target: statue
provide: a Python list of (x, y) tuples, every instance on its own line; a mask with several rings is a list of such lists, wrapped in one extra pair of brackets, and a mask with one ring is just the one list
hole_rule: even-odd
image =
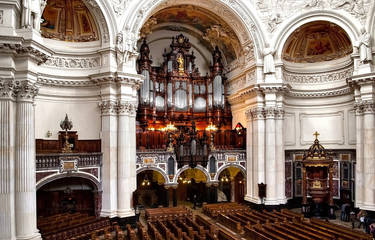
[(31, 11), (30, 7), (31, 3), (30, 4), (31, 0), (23, 0), (22, 3), (22, 12), (21, 27), (26, 28), (30, 28), (32, 27), (31, 22)]
[(364, 64), (368, 63), (372, 61), (371, 42), (371, 37), (369, 33), (367, 32), (366, 31), (364, 27), (362, 27), (361, 30), (361, 36), (360, 36), (358, 41), (355, 43), (355, 47), (358, 48), (360, 57), (360, 63)]
[(266, 47), (263, 52), (264, 60), (264, 64), (263, 68), (264, 70), (264, 74), (275, 73), (275, 66), (274, 62), (273, 55), (275, 52), (272, 48), (270, 48), (268, 43), (266, 43), (265, 47)]
[(184, 72), (184, 60), (182, 56), (181, 55), (177, 58), (178, 66), (178, 70), (180, 74), (183, 74)]
[(120, 66), (123, 64), (124, 60), (124, 52), (123, 39), (123, 35), (120, 31), (120, 33), (118, 33), (116, 41), (116, 55), (117, 65)]

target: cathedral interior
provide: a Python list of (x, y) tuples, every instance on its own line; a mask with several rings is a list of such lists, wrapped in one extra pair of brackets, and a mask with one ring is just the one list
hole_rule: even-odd
[(370, 0), (49, 0), (0, 0), (0, 240), (73, 239), (185, 240), (290, 239), (373, 239), (375, 231), (375, 2)]

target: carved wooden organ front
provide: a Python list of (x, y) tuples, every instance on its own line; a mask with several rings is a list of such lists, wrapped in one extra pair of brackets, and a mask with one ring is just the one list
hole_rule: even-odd
[(188, 38), (181, 34), (173, 38), (170, 46), (171, 50), (168, 53), (165, 48), (163, 56), (164, 60), (161, 66), (151, 66), (152, 62), (150, 58), (150, 50), (145, 39), (140, 48), (140, 57), (137, 64), (138, 72), (145, 76), (144, 82), (139, 91), (139, 103), (137, 115), (137, 119), (143, 130), (152, 128), (156, 130), (172, 122), (176, 127), (190, 125), (193, 120), (195, 121), (198, 129), (203, 129), (210, 124), (214, 124), (222, 129), (231, 129), (231, 120), (232, 120), (230, 108), (226, 98), (226, 91), (221, 52), (216, 46), (212, 54), (212, 64), (210, 67), (210, 72), (204, 76), (201, 76), (199, 70), (196, 66), (194, 52), (190, 51), (191, 45)]

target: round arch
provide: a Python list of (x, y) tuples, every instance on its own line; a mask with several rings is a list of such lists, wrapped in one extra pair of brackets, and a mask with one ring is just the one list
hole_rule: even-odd
[(215, 181), (219, 181), (219, 179), (218, 179), (221, 173), (226, 169), (230, 167), (234, 167), (239, 169), (243, 175), (245, 180), (246, 178), (246, 169), (241, 165), (230, 163), (231, 164), (227, 164), (220, 168), (215, 175), (214, 180)]
[(112, 44), (110, 43), (114, 42), (115, 36), (118, 31), (118, 29), (116, 21), (112, 12), (111, 7), (109, 2), (104, 0), (83, 0), (89, 10), (95, 19), (99, 27), (101, 34), (101, 40), (102, 44), (107, 43)]
[(375, 50), (375, 37), (374, 39), (375, 33), (375, 2), (373, 2), (368, 15), (370, 16), (367, 18), (366, 25), (366, 30), (371, 34), (372, 38), (372, 50)]
[(59, 173), (51, 175), (40, 180), (36, 185), (36, 190), (38, 190), (45, 185), (59, 179), (66, 178), (70, 178), (74, 177), (79, 178), (83, 178), (88, 180), (92, 182), (98, 192), (102, 190), (101, 184), (97, 179), (97, 178), (92, 175), (88, 173), (82, 172), (73, 172), (71, 173)]
[[(173, 179), (173, 183), (175, 184), (179, 184), (178, 183), (177, 181), (179, 177), (185, 170), (192, 169), (190, 166), (186, 165), (181, 168), (179, 169), (178, 170)], [(210, 176), (206, 169), (206, 168), (203, 167), (199, 165), (198, 165), (194, 168), (197, 169), (203, 172), (203, 173), (206, 177), (207, 182), (210, 182), (211, 180)]]
[(361, 25), (359, 21), (353, 18), (350, 14), (343, 12), (339, 12), (332, 10), (316, 10), (303, 13), (289, 20), (282, 23), (275, 34), (272, 40), (271, 45), (276, 51), (275, 57), (275, 61), (281, 62), (282, 51), (287, 40), (296, 29), (307, 23), (318, 21), (326, 21), (334, 23), (342, 28), (348, 35), (352, 43), (356, 42), (360, 34)]
[(125, 20), (125, 24), (122, 29), (129, 32), (135, 37), (134, 41), (136, 42), (140, 36), (138, 35), (141, 28), (150, 16), (160, 10), (172, 6), (185, 4), (200, 7), (215, 13), (221, 17), (230, 25), (232, 26), (242, 46), (244, 47), (254, 42), (254, 54), (257, 61), (262, 59), (262, 55), (260, 50), (264, 46), (265, 40), (265, 31), (257, 16), (254, 8), (250, 8), (249, 5), (240, 1), (232, 1), (228, 2), (223, 0), (208, 0), (204, 1), (198, 0), (184, 0), (174, 1), (158, 0), (152, 1), (142, 0), (136, 5), (131, 5), (135, 8), (129, 10), (129, 14)]
[(168, 180), (169, 181), (167, 176), (165, 172), (162, 170), (158, 168), (154, 167), (143, 167), (138, 169), (137, 169), (136, 173), (137, 175), (142, 172), (145, 171), (150, 170), (155, 171), (161, 174), (163, 177), (165, 181), (165, 183), (163, 184), (168, 184)]

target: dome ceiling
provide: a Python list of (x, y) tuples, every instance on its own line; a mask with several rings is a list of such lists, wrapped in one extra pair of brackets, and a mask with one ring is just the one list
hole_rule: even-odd
[(161, 25), (165, 29), (176, 31), (189, 31), (187, 27), (185, 30), (183, 26), (187, 26), (196, 30), (195, 33), (190, 31), (192, 35), (201, 35), (197, 37), (203, 42), (212, 50), (217, 45), (226, 58), (227, 62), (234, 60), (239, 53), (240, 49), (240, 43), (234, 31), (218, 16), (204, 9), (189, 5), (180, 5), (163, 9), (152, 16), (145, 24), (141, 30), (141, 36), (145, 37), (153, 30), (158, 29)]
[(303, 25), (294, 32), (288, 39), (283, 50), (282, 57), (285, 61), (300, 63), (310, 63), (328, 61), (344, 57), (352, 53), (352, 44), (346, 32), (340, 27), (332, 23), (324, 21), (318, 21)]
[(99, 39), (98, 29), (92, 16), (82, 0), (48, 0), (48, 1), (42, 16), (43, 21), (41, 24), (42, 37), (66, 41), (83, 42), (94, 41)]

